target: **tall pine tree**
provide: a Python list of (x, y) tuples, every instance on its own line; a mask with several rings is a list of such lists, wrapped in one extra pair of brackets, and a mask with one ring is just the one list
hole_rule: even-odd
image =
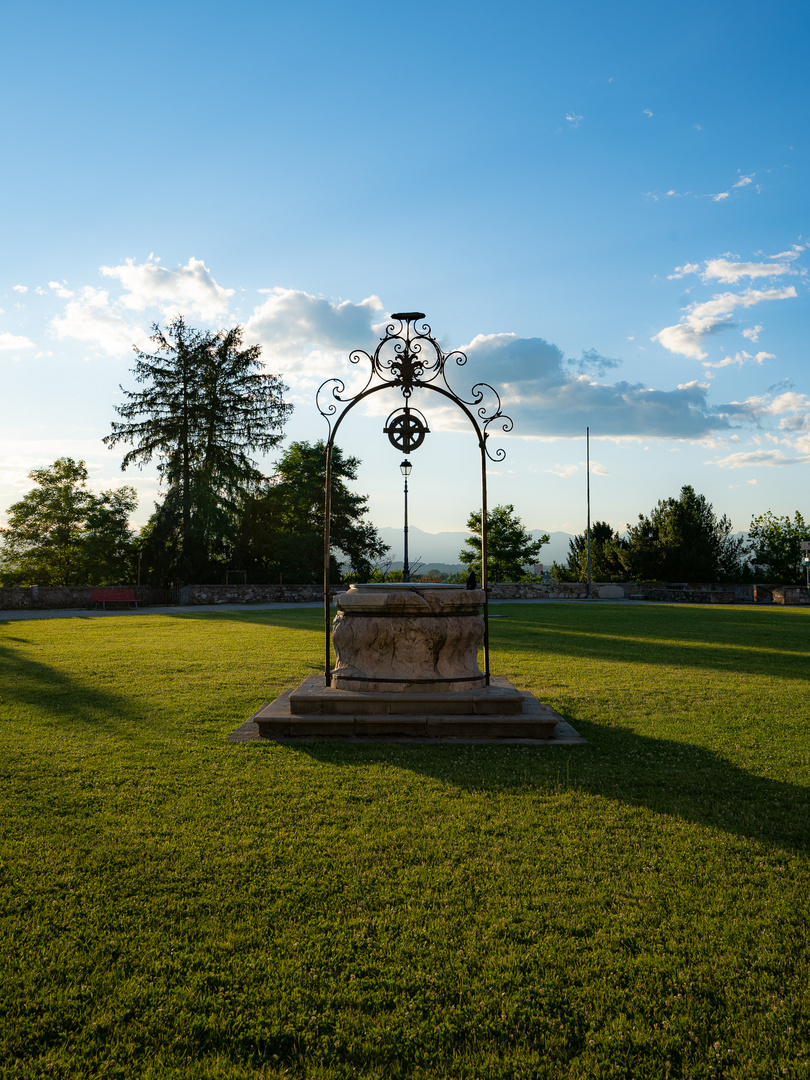
[(205, 576), (211, 562), (219, 556), (229, 533), (234, 532), (239, 504), (263, 477), (250, 454), (268, 452), (280, 441), (282, 428), (293, 407), (284, 402), (286, 387), (278, 377), (262, 370), (260, 345), (242, 348), (242, 327), (215, 332), (192, 329), (178, 316), (163, 331), (156, 323), (153, 327), (154, 352), (138, 351), (133, 374), (143, 390), (122, 390), (127, 400), (115, 409), (122, 418), (103, 441), (111, 448), (121, 443), (133, 446), (123, 457), (122, 468), (156, 461), (161, 480), (168, 485), (168, 494), (156, 514), (161, 535), (175, 537), (168, 546), (173, 552), (173, 569), (167, 570), (177, 581), (188, 582)]

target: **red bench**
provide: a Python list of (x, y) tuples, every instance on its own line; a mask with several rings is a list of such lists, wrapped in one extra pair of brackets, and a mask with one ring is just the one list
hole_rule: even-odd
[(101, 602), (105, 611), (107, 602), (124, 602), (133, 603), (137, 608), (138, 602), (135, 596), (134, 588), (104, 587), (101, 588), (90, 588), (91, 600), (94, 604)]

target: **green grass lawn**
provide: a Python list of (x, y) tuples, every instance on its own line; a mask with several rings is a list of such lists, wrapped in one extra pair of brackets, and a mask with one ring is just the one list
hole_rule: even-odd
[(493, 605), (492, 668), (558, 709), (588, 741), (586, 746), (228, 743), (225, 738), (260, 706), (322, 665), (320, 612), (303, 610), (0, 622), (0, 1077), (455, 1078), (810, 1078), (810, 733), (810, 612), (802, 609), (583, 605)]

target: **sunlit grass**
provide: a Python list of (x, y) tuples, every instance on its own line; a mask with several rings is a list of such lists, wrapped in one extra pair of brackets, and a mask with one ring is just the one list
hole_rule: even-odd
[(810, 623), (804, 610), (583, 605), (493, 606), (493, 669), (557, 708), (589, 742), (578, 747), (228, 744), (225, 737), (262, 704), (321, 666), (322, 638), (317, 610), (0, 623), (0, 896), (3, 924), (0, 1030), (0, 1077), (695, 1077), (810, 1077), (808, 678), (810, 674)]

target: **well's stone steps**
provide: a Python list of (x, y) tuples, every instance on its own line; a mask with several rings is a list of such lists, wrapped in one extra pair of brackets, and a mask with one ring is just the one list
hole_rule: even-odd
[(530, 693), (519, 691), (504, 677), (493, 677), (491, 686), (469, 691), (417, 693), (357, 693), (325, 687), (323, 676), (312, 676), (295, 689), (288, 690), (259, 710), (228, 739), (235, 741), (304, 738), (442, 740), (488, 741), (509, 740), (578, 743), (586, 742), (554, 709), (541, 703)]

